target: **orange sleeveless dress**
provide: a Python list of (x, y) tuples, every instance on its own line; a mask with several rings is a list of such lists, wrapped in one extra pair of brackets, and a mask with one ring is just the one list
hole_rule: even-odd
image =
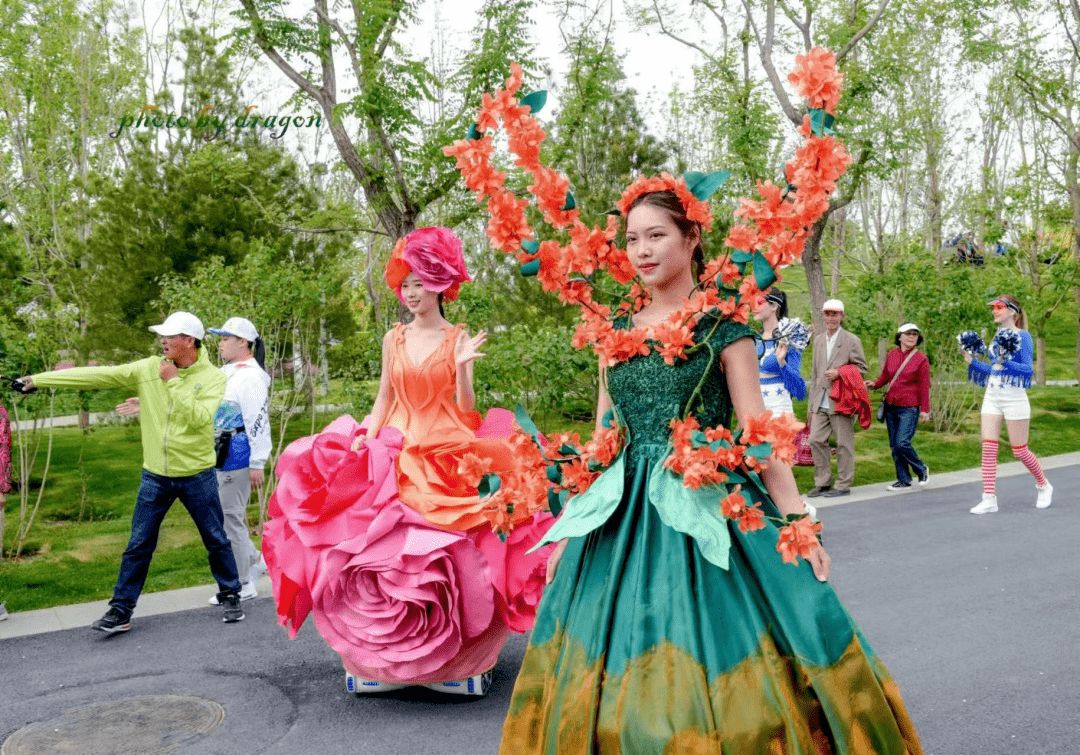
[(448, 529), (465, 531), (491, 525), (482, 513), (484, 506), (475, 489), (462, 482), (458, 467), (465, 454), (470, 453), (492, 460), (494, 473), (510, 471), (514, 466), (513, 451), (505, 441), (495, 438), (476, 437), (482, 422), (476, 411), (464, 412), (457, 406), (455, 346), (464, 326), (459, 325), (448, 329), (444, 341), (420, 365), (413, 364), (405, 349), (406, 326), (399, 324), (394, 329), (389, 368), (392, 395), (383, 426), (398, 428), (404, 436), (403, 449), (397, 458), (398, 474), (398, 495), (403, 502), (421, 514), (431, 523)]
[(493, 408), (482, 423), (477, 412), (464, 412), (457, 406), (455, 347), (463, 326), (447, 327), (444, 341), (420, 364), (412, 364), (405, 350), (405, 326), (394, 329), (386, 368), (392, 388), (383, 426), (366, 434), (352, 416), (340, 417), (317, 434), (293, 442), (282, 454), (274, 470), (279, 482), (267, 507), (271, 517), (263, 529), (263, 549), (273, 585), (279, 622), (294, 636), (310, 614), (327, 644), (340, 654), (346, 671), (361, 678), (393, 683), (422, 684), (467, 678), (492, 668), (509, 633), (530, 630), (545, 582), (545, 565), (550, 546), (530, 553), (554, 519), (542, 510), (501, 539), (493, 531), (476, 488), (464, 483), (458, 468), (466, 453), (486, 458), (495, 473), (521, 474), (509, 437), (515, 432), (512, 412)]

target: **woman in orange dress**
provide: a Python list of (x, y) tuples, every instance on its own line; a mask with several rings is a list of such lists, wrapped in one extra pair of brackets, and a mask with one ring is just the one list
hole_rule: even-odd
[[(547, 488), (546, 479), (519, 484), (530, 473), (522, 467), (524, 434), (514, 431), (512, 413), (495, 408), (484, 421), (474, 409), (473, 366), (487, 337), (482, 331), (473, 336), (444, 319), (441, 302), (455, 298), (461, 283), (469, 280), (458, 239), (446, 228), (419, 229), (397, 245), (385, 277), (413, 318), (408, 324), (396, 324), (383, 339), (381, 380), (372, 412), (361, 425), (350, 417), (339, 418), (321, 433), (295, 442), (282, 454), (275, 471), (280, 481), (271, 499), (263, 543), (281, 623), (294, 635), (310, 611), (323, 638), (342, 656), (351, 692), (379, 691), (418, 684), (450, 692), (482, 694), (509, 632), (530, 629), (545, 579), (547, 549), (526, 555), (553, 520), (543, 509)], [(503, 481), (518, 480), (517, 522), (502, 539), (492, 531), (494, 513), (488, 497), (480, 495), (479, 481), (495, 474)]]

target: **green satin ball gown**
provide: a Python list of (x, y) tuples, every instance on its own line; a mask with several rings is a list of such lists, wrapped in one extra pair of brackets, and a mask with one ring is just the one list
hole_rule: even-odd
[[(708, 346), (669, 367), (655, 351), (608, 369), (609, 393), (630, 438), (620, 457), (592, 487), (589, 501), (570, 500), (560, 522), (562, 533), (574, 533), (543, 598), (505, 722), (501, 755), (718, 755), (791, 754), (913, 755), (923, 752), (896, 685), (829, 585), (816, 580), (808, 563), (784, 564), (776, 548), (778, 530), (771, 521), (764, 530), (742, 533), (720, 516), (718, 490), (711, 491), (711, 503), (687, 516), (688, 500), (679, 487), (663, 483), (662, 462), (669, 452), (670, 420), (681, 416), (696, 386), (703, 385), (704, 407), (695, 413), (702, 426), (731, 425), (733, 408), (718, 356), (724, 346), (753, 334), (746, 326), (726, 320), (708, 337)], [(780, 515), (762, 486), (743, 486), (772, 516)], [(703, 340), (715, 323), (705, 319), (695, 332)], [(716, 555), (719, 538), (728, 552)]]

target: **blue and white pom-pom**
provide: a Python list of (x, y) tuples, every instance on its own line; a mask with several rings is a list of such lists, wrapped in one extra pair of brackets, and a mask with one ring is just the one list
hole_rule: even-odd
[(986, 346), (981, 337), (977, 332), (969, 330), (963, 332), (957, 336), (961, 349), (968, 353), (975, 355), (981, 355), (987, 352)]
[(809, 344), (811, 335), (808, 327), (799, 318), (784, 318), (779, 321), (777, 330), (779, 338), (787, 341), (788, 347), (800, 351), (805, 350)]
[(993, 340), (997, 358), (1000, 362), (1009, 361), (1015, 356), (1019, 354), (1021, 347), (1021, 340), (1019, 334), (1011, 330), (999, 330)]

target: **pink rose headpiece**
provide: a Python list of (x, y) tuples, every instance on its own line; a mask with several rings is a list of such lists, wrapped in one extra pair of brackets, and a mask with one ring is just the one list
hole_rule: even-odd
[(443, 299), (451, 301), (457, 298), (461, 283), (472, 280), (465, 266), (462, 241), (449, 229), (444, 227), (429, 227), (416, 230), (397, 242), (385, 272), (385, 279), (389, 287), (394, 289), (402, 303), (401, 286), (410, 272), (414, 272), (421, 280), (425, 289), (443, 294)]

